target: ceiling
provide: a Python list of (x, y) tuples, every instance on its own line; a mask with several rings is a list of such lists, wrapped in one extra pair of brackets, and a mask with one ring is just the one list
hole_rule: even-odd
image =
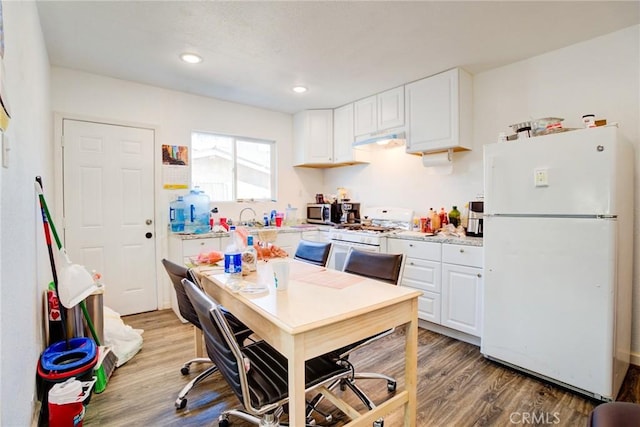
[[(640, 1), (538, 1), (411, 1), (345, 1), (256, 1), (41, 1), (37, 5), (51, 65), (70, 68), (141, 83), (291, 113), (310, 108), (332, 108), (458, 66), (474, 74), (628, 27), (640, 23)], [(199, 53), (205, 60), (197, 65), (183, 63), (178, 56), (185, 51)], [(291, 89), (296, 83), (308, 87), (308, 93), (296, 94)]]

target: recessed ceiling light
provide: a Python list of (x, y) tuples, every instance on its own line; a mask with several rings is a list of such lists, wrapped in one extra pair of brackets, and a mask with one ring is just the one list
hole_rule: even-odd
[(291, 89), (295, 92), (298, 93), (303, 93), (307, 91), (307, 88), (303, 86), (295, 86)]
[(196, 54), (192, 53), (184, 53), (180, 55), (180, 58), (185, 62), (192, 64), (194, 64), (202, 62), (202, 57)]

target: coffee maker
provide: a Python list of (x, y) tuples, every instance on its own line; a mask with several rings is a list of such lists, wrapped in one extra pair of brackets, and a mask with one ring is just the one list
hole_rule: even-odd
[(482, 237), (483, 235), (483, 219), (484, 201), (473, 201), (469, 203), (469, 211), (467, 231), (467, 236)]
[(344, 224), (348, 223), (351, 224), (360, 222), (360, 203), (356, 203), (343, 201), (338, 203), (338, 211), (340, 214), (340, 223)]

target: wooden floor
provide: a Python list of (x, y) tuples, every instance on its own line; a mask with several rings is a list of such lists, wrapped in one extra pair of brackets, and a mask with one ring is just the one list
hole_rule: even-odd
[[(418, 426), (480, 426), (539, 425), (584, 426), (588, 415), (597, 403), (579, 395), (488, 361), (481, 354), (478, 347), (421, 329), (418, 338)], [(223, 409), (240, 406), (219, 375), (215, 374), (195, 388), (188, 396), (187, 408), (180, 411), (175, 409), (174, 402), (179, 391), (201, 367), (193, 369), (191, 375), (183, 376), (180, 372), (181, 365), (193, 355), (192, 326), (180, 323), (171, 310), (166, 310), (124, 317), (123, 321), (134, 328), (144, 329), (144, 344), (142, 349), (133, 359), (114, 371), (104, 392), (92, 396), (86, 412), (84, 426), (217, 426), (217, 417)], [(360, 353), (355, 353), (351, 359), (360, 371), (383, 372), (397, 377), (399, 390), (403, 385), (403, 338), (396, 335), (380, 340)], [(618, 400), (640, 402), (640, 367), (631, 366)], [(382, 402), (387, 394), (385, 383), (377, 380), (364, 380), (359, 383), (375, 402)], [(331, 424), (318, 419), (318, 425), (343, 426), (347, 421), (338, 410)], [(400, 413), (393, 413), (385, 417), (385, 427), (402, 425)], [(358, 409), (363, 408), (349, 391), (345, 391), (343, 397)], [(251, 425), (236, 418), (231, 418), (232, 426), (246, 426)], [(532, 419), (533, 413), (539, 422), (522, 422)], [(324, 409), (335, 411), (327, 404)]]

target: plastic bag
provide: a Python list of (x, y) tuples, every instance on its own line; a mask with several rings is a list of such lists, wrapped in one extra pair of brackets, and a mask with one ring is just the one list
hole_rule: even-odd
[(142, 334), (144, 331), (140, 329), (134, 329), (130, 326), (124, 324), (120, 317), (120, 314), (105, 306), (104, 309), (104, 333), (105, 345), (110, 347), (118, 359), (116, 367), (119, 367), (131, 359), (141, 349), (143, 342)]

